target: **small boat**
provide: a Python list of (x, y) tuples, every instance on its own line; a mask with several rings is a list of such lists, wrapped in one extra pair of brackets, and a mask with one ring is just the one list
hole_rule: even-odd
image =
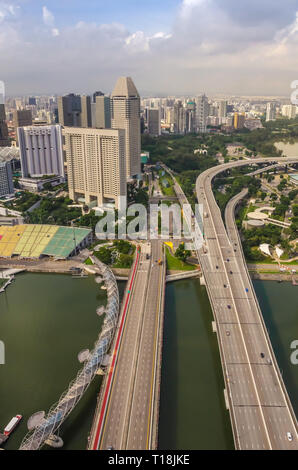
[(4, 434), (5, 436), (9, 436), (13, 431), (22, 419), (22, 415), (16, 415), (15, 417), (11, 419), (11, 420), (5, 428), (4, 430)]

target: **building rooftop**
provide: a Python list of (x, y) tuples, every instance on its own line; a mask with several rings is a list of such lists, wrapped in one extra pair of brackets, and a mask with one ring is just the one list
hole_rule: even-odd
[(112, 94), (112, 97), (120, 96), (129, 97), (139, 97), (139, 94), (137, 90), (131, 77), (121, 77), (118, 79)]

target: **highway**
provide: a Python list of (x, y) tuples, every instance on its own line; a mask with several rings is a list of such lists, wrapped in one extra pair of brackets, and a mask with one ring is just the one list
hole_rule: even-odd
[(156, 448), (157, 442), (157, 432), (158, 414), (161, 347), (165, 277), (165, 262), (160, 265), (156, 262), (163, 258), (162, 245), (160, 241), (156, 240), (151, 244), (145, 243), (141, 245), (141, 252), (129, 283), (129, 300), (124, 300), (120, 323), (124, 322), (117, 348), (117, 339), (112, 357), (117, 357), (107, 377), (103, 389), (100, 405), (97, 410), (92, 430), (89, 448), (94, 450), (111, 448), (118, 449), (137, 449), (142, 450)]
[[(203, 204), (204, 220), (204, 248), (198, 247), (198, 254), (215, 320), (232, 425), (236, 448), (245, 450), (268, 449), (298, 449), (297, 422), (276, 361), (259, 306), (247, 269), (234, 219), (234, 209), (238, 198), (243, 197), (244, 193), (232, 200), (226, 209), (226, 218), (227, 232), (219, 209), (214, 198), (211, 185), (212, 178), (226, 169), (249, 164), (248, 161), (239, 161), (214, 167), (199, 175), (196, 185), (198, 202)], [(277, 160), (297, 162), (298, 159), (254, 159), (251, 164)], [(185, 197), (177, 182), (175, 186), (181, 203), (185, 203)], [(293, 440), (287, 439), (290, 432)]]

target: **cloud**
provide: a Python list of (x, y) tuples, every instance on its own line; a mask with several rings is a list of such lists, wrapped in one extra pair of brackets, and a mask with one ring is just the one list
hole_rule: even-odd
[(59, 36), (60, 32), (59, 32), (58, 28), (55, 27), (55, 18), (52, 12), (45, 6), (43, 6), (42, 9), (42, 13), (43, 21), (46, 26), (50, 28), (52, 36), (57, 37), (55, 36)]
[(134, 31), (122, 24), (117, 23), (101, 24), (95, 21), (80, 21), (64, 26), (57, 27), (55, 16), (46, 5), (42, 9), (42, 25), (36, 21), (28, 26), (13, 1), (6, 5), (0, 0), (0, 55), (8, 90), (15, 93), (62, 92), (72, 91), (87, 92), (102, 88), (109, 93), (113, 87), (114, 82), (119, 75), (132, 75), (140, 91), (151, 93), (177, 94), (194, 93), (200, 91), (213, 92), (285, 94), (290, 87), (290, 82), (297, 78), (295, 61), (298, 51), (298, 31), (297, 0), (241, 0), (182, 0), (175, 19), (168, 31), (146, 32), (141, 27)]

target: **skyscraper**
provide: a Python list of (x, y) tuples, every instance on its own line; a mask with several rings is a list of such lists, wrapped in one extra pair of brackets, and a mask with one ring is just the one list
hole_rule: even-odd
[(18, 136), (20, 148), (20, 153), (22, 173), (22, 177), (41, 177), (47, 175), (58, 175), (64, 178), (64, 167), (61, 125), (51, 125), (49, 126), (37, 126), (23, 127), (18, 129)]
[(160, 111), (160, 110), (161, 109), (148, 108), (147, 112), (148, 132), (150, 135), (155, 136), (159, 136), (161, 133)]
[(222, 101), (219, 102), (218, 111), (218, 117), (221, 118), (226, 118), (227, 114), (227, 101), (222, 100)]
[(179, 99), (174, 105), (174, 133), (180, 134), (184, 134), (186, 129), (186, 113), (181, 101)]
[(271, 102), (267, 103), (266, 114), (266, 122), (273, 120), (275, 120), (275, 107), (274, 103), (269, 103)]
[(95, 100), (92, 104), (92, 127), (97, 128), (111, 128), (111, 101), (109, 97), (102, 94), (100, 95), (95, 95), (94, 93)]
[(16, 132), (17, 132), (17, 128), (20, 127), (28, 126), (32, 125), (32, 114), (31, 110), (26, 110), (22, 109), (24, 110), (15, 110), (13, 114), (13, 124)]
[(5, 105), (0, 103), (0, 147), (5, 147), (10, 146), (10, 143), (8, 133), (8, 129), (7, 127), (6, 120)]
[(81, 127), (85, 128), (90, 127), (92, 127), (92, 123), (91, 106), (91, 100), (90, 96), (82, 96), (81, 99)]
[(140, 112), (140, 96), (131, 78), (129, 77), (120, 77), (117, 82), (112, 95), (111, 105), (112, 127), (114, 129), (125, 129), (126, 153), (126, 173), (128, 180), (141, 172), (141, 135)]
[(83, 197), (87, 205), (94, 201), (96, 205), (100, 206), (112, 198), (115, 202), (116, 208), (119, 208), (119, 196), (126, 196), (125, 133), (124, 129), (95, 129), (67, 127), (63, 129), (63, 133), (65, 140), (65, 147), (67, 166), (69, 193), (71, 199), (76, 200)]
[(59, 123), (63, 126), (72, 126), (77, 127), (81, 126), (81, 96), (73, 94), (69, 94), (62, 97), (58, 97), (58, 117)]
[(12, 166), (10, 161), (0, 161), (0, 197), (15, 193), (14, 192), (13, 183), (12, 169)]
[(244, 127), (245, 119), (245, 114), (241, 114), (236, 112), (237, 113), (234, 113), (233, 125), (235, 129), (242, 129)]
[(209, 105), (207, 96), (204, 94), (202, 95), (197, 97), (196, 100), (196, 126), (197, 132), (202, 133), (206, 133), (207, 129), (207, 123), (209, 112)]

